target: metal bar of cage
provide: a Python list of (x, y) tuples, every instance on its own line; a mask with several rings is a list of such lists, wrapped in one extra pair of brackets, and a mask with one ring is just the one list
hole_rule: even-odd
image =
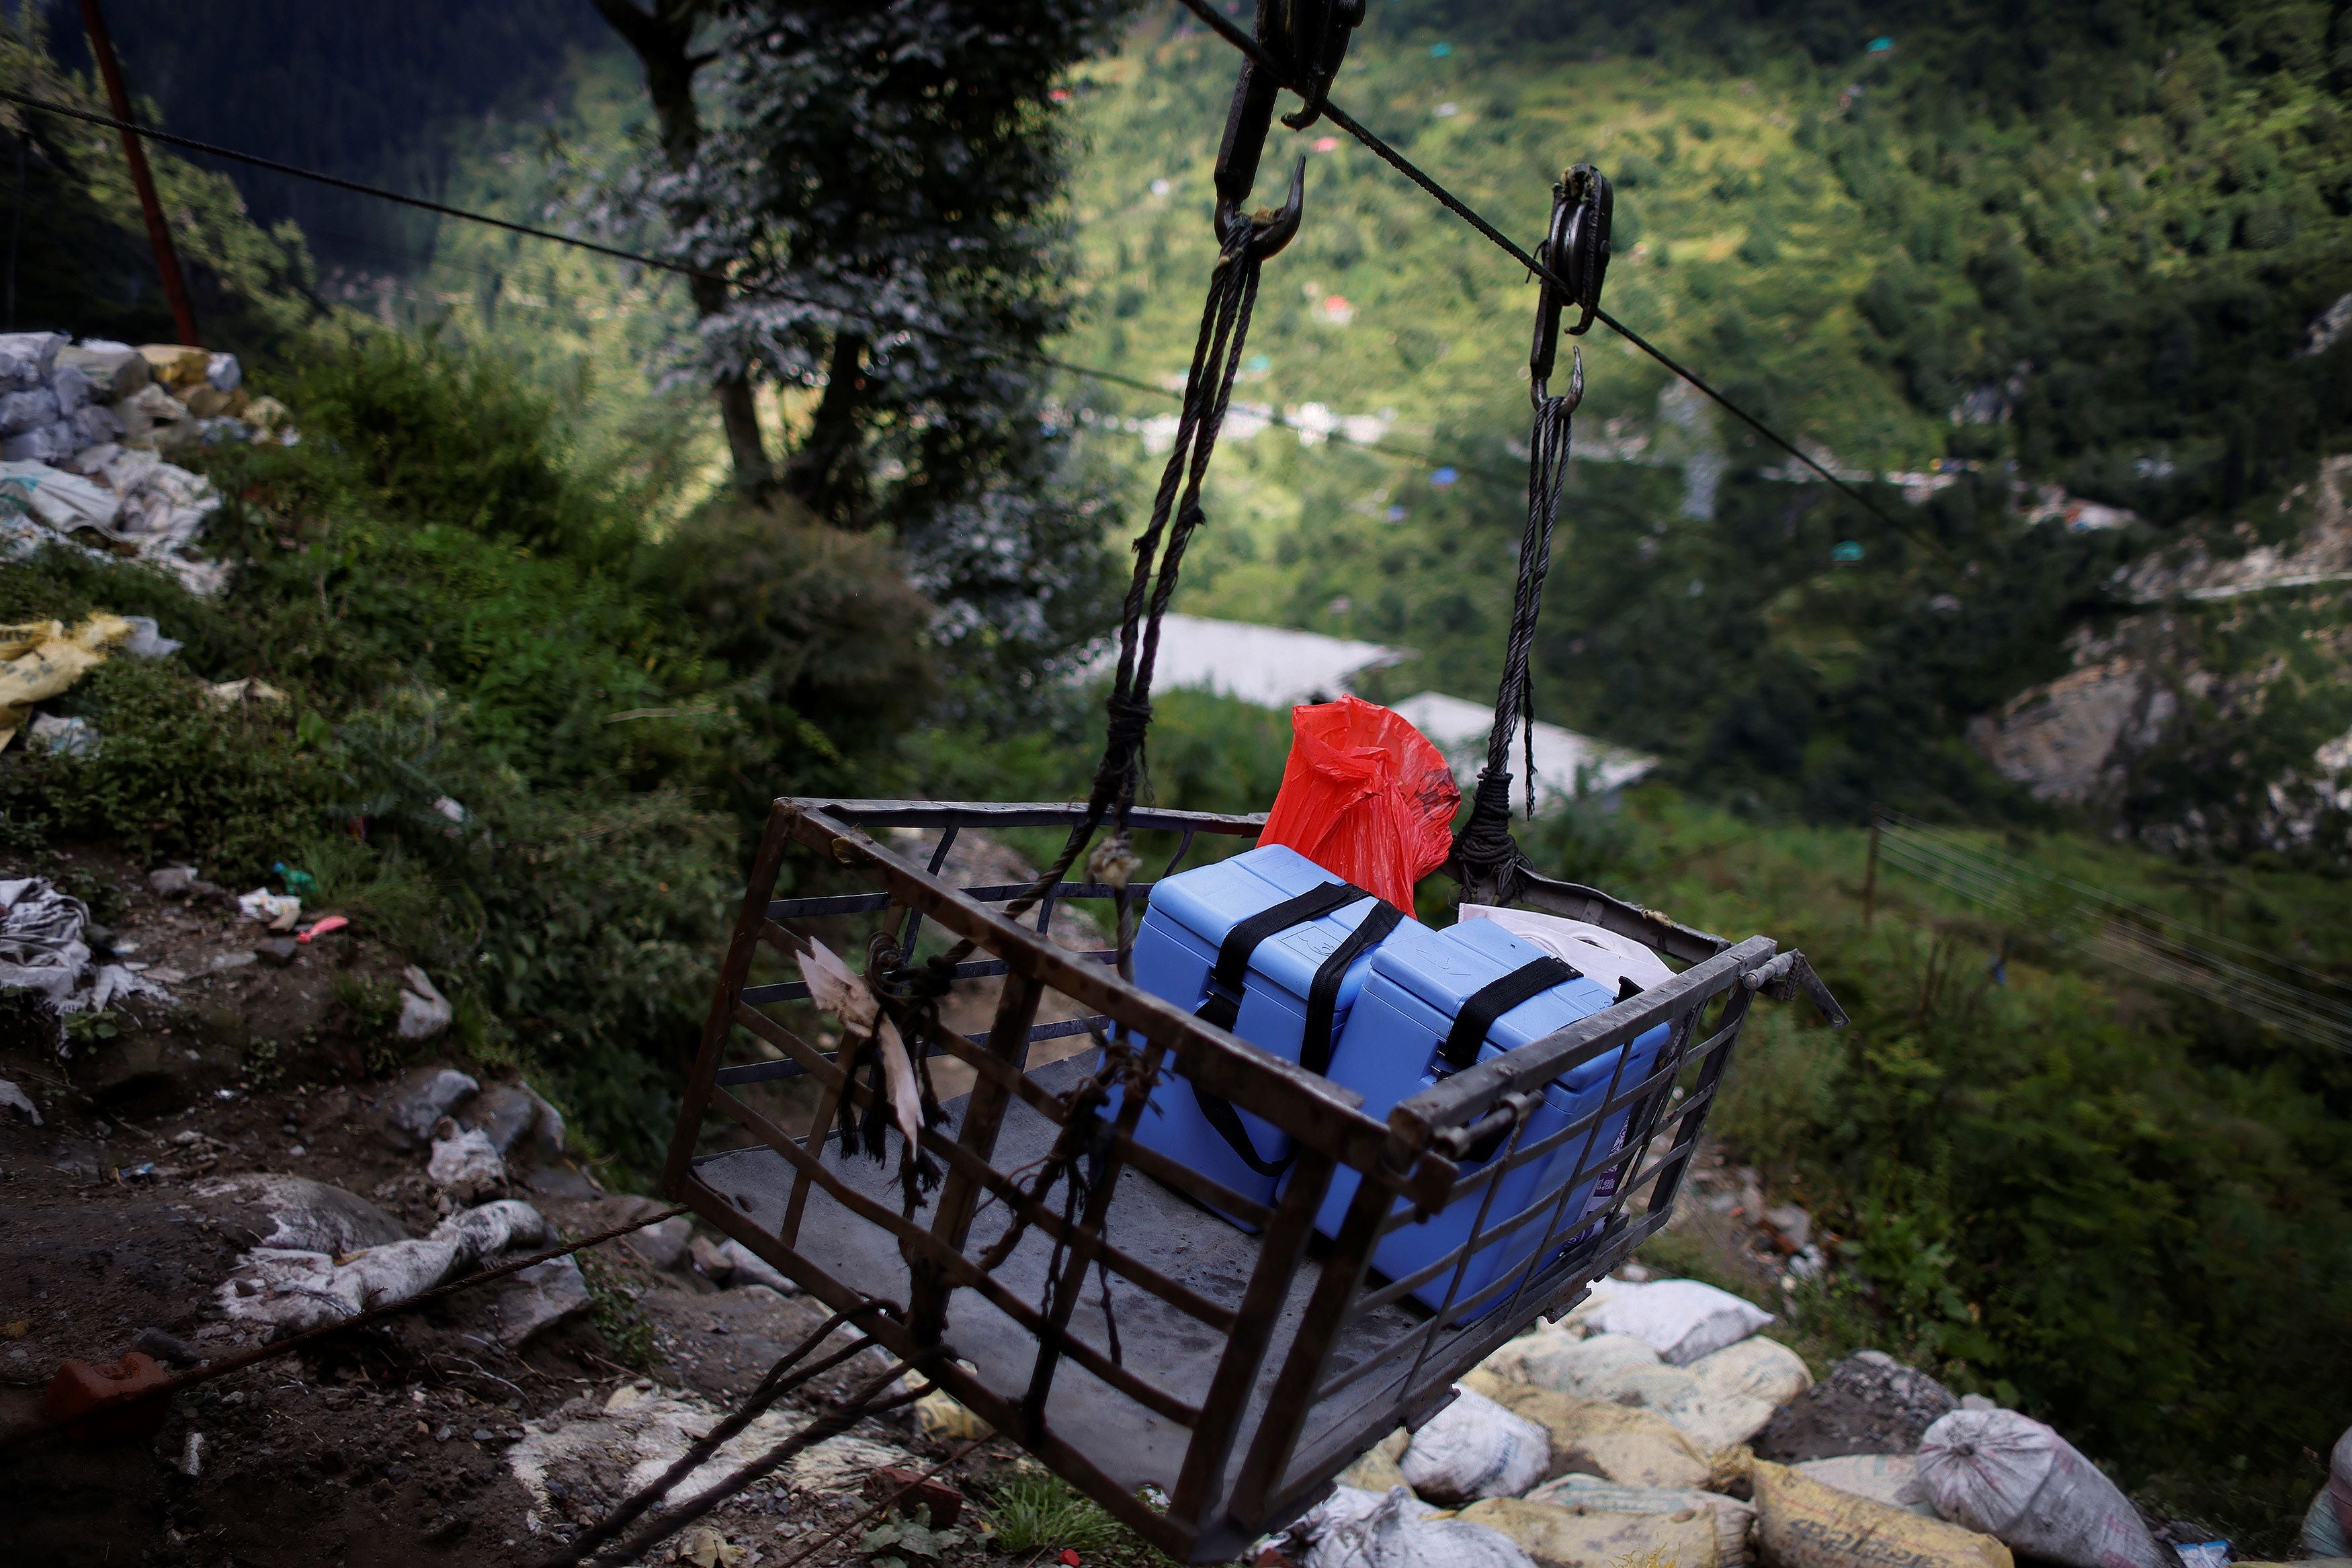
[[(1760, 936), (1735, 944), (1589, 888), (1524, 875), (1515, 902), (1627, 934), (1685, 967), (1670, 979), (1542, 1040), (1453, 1073), (1374, 1120), (1354, 1093), (1137, 988), (1102, 958), (1053, 939), (1050, 903), (1111, 898), (1108, 886), (1064, 882), (1031, 919), (1003, 915), (1021, 886), (954, 887), (941, 878), (958, 832), (1069, 828), (1080, 805), (823, 800), (774, 803), (693, 1059), (663, 1187), (835, 1309), (868, 1308), (877, 1338), (1164, 1551), (1196, 1562), (1229, 1555), (1311, 1504), (1340, 1467), (1399, 1424), (1415, 1425), (1452, 1397), (1453, 1381), (1538, 1315), (1559, 1311), (1666, 1221), (1753, 995), (1827, 997), (1801, 957)], [(825, 922), (877, 920), (911, 949), (925, 921), (977, 947), (961, 983), (995, 990), (985, 1030), (942, 1030), (927, 1054), (970, 1070), (952, 1124), (918, 1139), (944, 1174), (935, 1195), (908, 1197), (880, 1166), (842, 1153), (829, 1134), (841, 1108), (865, 1113), (874, 1093), (794, 1025), (806, 986), (754, 977), (760, 963), (790, 963)], [(1112, 1033), (1288, 1134), (1298, 1158), (1270, 1204), (1242, 1197), (1136, 1140), (1142, 1094), (1085, 1124), (1091, 1178), (1081, 1211), (1038, 1200), (1022, 1179), (1071, 1128), (1066, 1095), (1083, 1064), (1031, 1061), (1036, 1044)], [(1669, 1043), (1636, 1081), (1621, 1051), (1598, 1105), (1537, 1139), (1525, 1123), (1545, 1083), (1664, 1024)], [(1476, 1211), (1467, 1235), (1412, 1275), (1384, 1280), (1370, 1270), (1381, 1238), (1466, 1202)], [(1139, 810), (1131, 827), (1181, 838), (1160, 876), (1175, 874), (1199, 838), (1253, 838), (1263, 818)], [(1570, 1150), (1569, 1181), (1507, 1214), (1494, 1212), (1504, 1173)], [(784, 863), (805, 853), (871, 891), (775, 896)], [(814, 1085), (809, 1135), (798, 1137), (741, 1094), (782, 1092), (802, 1078)], [(1341, 1169), (1360, 1178), (1336, 1234), (1316, 1239), (1317, 1212)], [(1475, 1290), (1462, 1289), (1474, 1255), (1493, 1246), (1529, 1250)], [(875, 835), (895, 828), (939, 833), (924, 862), (907, 858)], [(705, 1148), (712, 1115), (754, 1141)], [(1570, 1194), (1606, 1180), (1612, 1190), (1570, 1216)], [(1412, 1293), (1451, 1272), (1434, 1312)], [(727, 1062), (736, 1040), (749, 1041), (766, 1060)], [(1001, 1239), (1009, 1249), (992, 1270), (978, 1255)], [(1624, 1130), (1606, 1147), (1599, 1132), (1622, 1114)], [(1055, 998), (1078, 1017), (1040, 1016)]]

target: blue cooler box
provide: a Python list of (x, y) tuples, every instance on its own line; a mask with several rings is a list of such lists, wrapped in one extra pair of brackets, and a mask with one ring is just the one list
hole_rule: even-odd
[[(1515, 988), (1502, 988), (1484, 1007), (1505, 1004), (1464, 1066), (1531, 1042), (1616, 1003), (1615, 994), (1488, 920), (1470, 920), (1440, 931), (1412, 924), (1380, 946), (1327, 1073), (1364, 1096), (1363, 1111), (1376, 1118), (1459, 1068), (1445, 1058), (1449, 1037), (1471, 998), (1494, 983), (1527, 971)], [(1554, 1205), (1578, 1168), (1615, 1145), (1633, 1107), (1628, 1104), (1546, 1157), (1525, 1163), (1499, 1177), (1482, 1228), (1489, 1231), (1535, 1204)], [(1467, 1239), (1489, 1189), (1481, 1186), (1427, 1220), (1395, 1230), (1378, 1243), (1371, 1264), (1392, 1280), (1416, 1273)], [(1449, 1294), (1465, 1301), (1528, 1262), (1555, 1222), (1549, 1206), (1542, 1215), (1473, 1253), (1457, 1289), (1449, 1266), (1411, 1292), (1433, 1310)], [(1520, 1148), (1555, 1134), (1605, 1103), (1624, 1047), (1600, 1055), (1554, 1081), (1517, 1139)], [(1317, 1221), (1322, 1234), (1336, 1237), (1360, 1177), (1344, 1166), (1337, 1171)], [(1618, 1090), (1620, 1093), (1651, 1071), (1669, 1033), (1662, 1024), (1634, 1040)], [(1590, 1176), (1557, 1211), (1561, 1250), (1591, 1197), (1600, 1178)], [(1483, 1160), (1461, 1161), (1465, 1176), (1483, 1168)], [(1507, 1291), (1471, 1316), (1502, 1305)]]
[[(1265, 846), (1162, 880), (1154, 886), (1132, 950), (1134, 979), (1145, 991), (1194, 1012), (1275, 1055), (1320, 1070), (1357, 1000), (1380, 941), (1399, 926), (1420, 928), (1369, 893), (1351, 887), (1286, 846)], [(1271, 1205), (1292, 1155), (1291, 1139), (1270, 1124), (1216, 1097), (1197, 1093), (1188, 1080), (1173, 1076), (1156, 1087), (1133, 1134), (1139, 1142), (1252, 1199)], [(1306, 1048), (1309, 1013), (1328, 1019), (1318, 1047)]]

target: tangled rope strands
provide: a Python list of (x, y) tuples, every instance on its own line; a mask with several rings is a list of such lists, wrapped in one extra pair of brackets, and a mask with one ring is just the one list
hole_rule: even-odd
[(1536, 810), (1533, 742), (1532, 649), (1559, 504), (1570, 455), (1572, 415), (1584, 391), (1580, 350), (1567, 393), (1538, 399), (1531, 426), (1526, 517), (1520, 546), (1514, 606), (1487, 754), (1475, 794), (1472, 811), (1454, 844), (1454, 859), (1466, 873), (1465, 889), (1490, 902), (1507, 902), (1522, 854), (1509, 832), (1510, 743), (1515, 729), (1523, 736), (1526, 810), (1531, 820)]

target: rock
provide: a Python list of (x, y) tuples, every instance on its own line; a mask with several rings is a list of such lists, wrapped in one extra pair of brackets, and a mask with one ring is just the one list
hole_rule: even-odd
[(721, 1256), (731, 1267), (732, 1283), (762, 1285), (782, 1295), (798, 1294), (798, 1287), (766, 1260), (739, 1240), (730, 1239), (719, 1249)]
[(161, 897), (178, 898), (188, 896), (198, 879), (198, 867), (182, 865), (161, 867), (149, 873), (146, 880), (150, 890)]
[(32, 1125), (37, 1127), (44, 1124), (39, 1111), (28, 1095), (13, 1081), (0, 1080), (0, 1109), (6, 1109), (29, 1121)]
[(259, 956), (280, 967), (289, 966), (299, 954), (300, 948), (294, 937), (282, 936), (260, 942), (256, 950)]
[(735, 1264), (723, 1249), (709, 1237), (698, 1236), (692, 1241), (688, 1250), (694, 1268), (715, 1283), (725, 1285), (733, 1275)]
[(591, 1296), (576, 1258), (565, 1256), (536, 1264), (502, 1280), (492, 1288), (492, 1302), (499, 1322), (499, 1339), (509, 1348), (517, 1347), (540, 1332), (588, 1309)]
[(520, 1086), (531, 1097), (539, 1111), (532, 1134), (541, 1158), (550, 1161), (562, 1158), (566, 1152), (564, 1118), (561, 1111), (525, 1082)]
[(487, 1134), (501, 1156), (512, 1155), (518, 1143), (527, 1139), (526, 1149), (541, 1159), (560, 1158), (563, 1151), (563, 1123), (562, 1113), (524, 1082), (497, 1084), (484, 1090), (467, 1111), (466, 1122)]
[(404, 1239), (405, 1232), (395, 1218), (370, 1201), (343, 1189), (297, 1176), (249, 1175), (206, 1183), (194, 1189), (198, 1197), (232, 1199), (246, 1206), (260, 1207), (272, 1225), (267, 1232), (247, 1220), (260, 1247), (341, 1255)]
[(454, 1016), (451, 1004), (435, 988), (423, 968), (411, 965), (403, 971), (402, 1011), (396, 1031), (402, 1040), (423, 1040), (432, 1038), (447, 1029)]
[(413, 1148), (428, 1141), (436, 1125), (459, 1103), (478, 1092), (479, 1085), (474, 1078), (448, 1067), (426, 1067), (414, 1070), (398, 1081), (378, 1108), (395, 1147)]
[[(617, 1239), (641, 1260), (656, 1269), (667, 1270), (678, 1266), (691, 1238), (691, 1219), (687, 1216), (676, 1216)], [(660, 1212), (671, 1206), (652, 1197), (628, 1193), (600, 1197), (589, 1207), (580, 1225), (583, 1234), (600, 1231)]]
[(677, 1216), (643, 1228), (627, 1239), (630, 1248), (655, 1267), (665, 1270), (677, 1268), (687, 1250), (691, 1236), (691, 1222), (686, 1216)]
[(1774, 1233), (1783, 1252), (1791, 1254), (1803, 1251), (1810, 1244), (1812, 1233), (1812, 1221), (1809, 1212), (1795, 1205), (1782, 1205), (1764, 1211), (1760, 1218), (1763, 1224)]
[(427, 1178), (437, 1187), (457, 1198), (468, 1199), (494, 1192), (507, 1185), (504, 1162), (488, 1136), (478, 1129), (458, 1127), (453, 1120), (446, 1118), (436, 1125), (427, 1166)]
[(482, 1090), (467, 1108), (465, 1122), (484, 1135), (498, 1154), (503, 1157), (537, 1118), (537, 1103), (528, 1091), (515, 1083), (501, 1083)]

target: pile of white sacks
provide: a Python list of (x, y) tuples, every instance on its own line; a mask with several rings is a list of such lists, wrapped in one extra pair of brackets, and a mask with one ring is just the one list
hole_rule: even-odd
[(194, 547), (208, 515), (220, 505), (207, 480), (167, 459), (175, 455), (224, 442), (292, 441), (298, 438), (281, 402), (247, 394), (236, 356), (175, 345), (132, 346), (101, 340), (75, 344), (60, 332), (0, 333), (0, 497), (16, 505), (0, 507), (0, 554), (18, 559), (47, 543), (67, 541), (94, 552), (130, 556), (165, 569), (192, 592), (209, 596), (224, 585), (224, 570), (197, 554)]
[(2013, 1551), (2077, 1568), (2181, 1568), (2189, 1552), (2158, 1544), (2123, 1493), (2052, 1429), (2011, 1410), (1955, 1409), (1929, 1426), (1916, 1455), (1855, 1455), (1785, 1467), (1756, 1458), (1747, 1442), (1813, 1381), (1801, 1357), (1757, 1333), (1772, 1317), (1736, 1296), (1693, 1281), (1601, 1281), (1570, 1313), (1506, 1345), (1458, 1385), (1456, 1397), (1414, 1432), (1398, 1431), (1343, 1474), (1339, 1488), (1274, 1544), (1314, 1568), (2014, 1568)]

